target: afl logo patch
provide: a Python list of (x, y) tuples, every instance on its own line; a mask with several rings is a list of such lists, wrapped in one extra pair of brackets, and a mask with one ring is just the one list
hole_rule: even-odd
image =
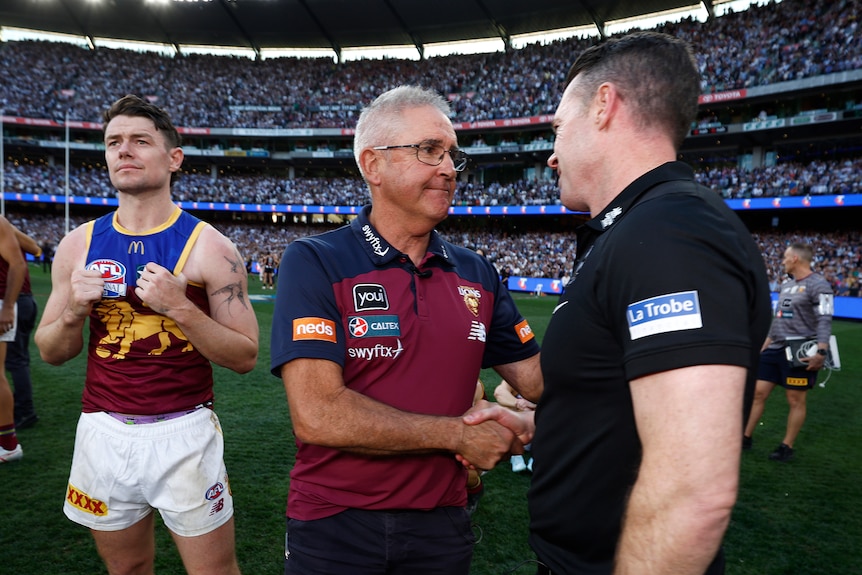
[(102, 278), (106, 281), (115, 281), (125, 279), (126, 270), (124, 265), (118, 261), (107, 259), (99, 259), (101, 260), (96, 260), (87, 265), (86, 269), (91, 270), (99, 271)]
[(220, 482), (218, 482), (208, 489), (205, 496), (207, 500), (211, 501), (220, 498), (224, 491), (224, 485)]
[(103, 297), (108, 298), (114, 298), (126, 296), (126, 268), (122, 263), (115, 260), (107, 259), (99, 259), (91, 262), (86, 266), (86, 270), (94, 270), (99, 272), (104, 281), (103, 290)]

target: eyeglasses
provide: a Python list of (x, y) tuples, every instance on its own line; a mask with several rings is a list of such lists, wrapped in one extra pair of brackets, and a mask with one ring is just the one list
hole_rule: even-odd
[(456, 172), (460, 172), (464, 170), (468, 161), (468, 157), (466, 153), (458, 148), (444, 149), (442, 145), (431, 142), (423, 142), (418, 144), (383, 146), (377, 146), (372, 148), (375, 150), (385, 150), (403, 148), (411, 148), (415, 150), (417, 160), (427, 165), (436, 166), (442, 163), (445, 153), (448, 152), (451, 158)]

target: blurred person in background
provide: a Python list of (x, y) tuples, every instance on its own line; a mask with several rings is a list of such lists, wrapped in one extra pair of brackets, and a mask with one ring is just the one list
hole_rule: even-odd
[[(754, 432), (764, 412), (766, 400), (776, 385), (783, 387), (789, 407), (785, 434), (780, 444), (769, 456), (772, 461), (789, 462), (794, 456), (794, 443), (804, 423), (807, 412), (807, 392), (814, 387), (819, 370), (824, 367), (828, 355), (835, 296), (829, 283), (821, 274), (812, 271), (813, 249), (808, 243), (794, 242), (783, 253), (782, 266), (789, 279), (782, 283), (778, 298), (778, 303), (769, 333), (762, 346), (758, 371), (758, 378), (751, 412), (743, 436), (743, 450), (749, 450), (752, 446)], [(788, 345), (794, 340), (812, 340), (817, 344), (810, 346), (811, 354), (801, 358), (796, 365), (788, 356)]]
[[(42, 254), (42, 250), (35, 239), (17, 229), (13, 226), (17, 240), (25, 259), (24, 280), (17, 299), (17, 326), (14, 340), (8, 342), (5, 363), (5, 368), (9, 372), (14, 390), (14, 419), (17, 430), (29, 428), (37, 423), (38, 419), (33, 400), (33, 392), (30, 371), (30, 353), (29, 349), (30, 337), (34, 328), (38, 311), (37, 305), (33, 296), (29, 270), (29, 266), (26, 262), (26, 254), (32, 255), (37, 261)], [(5, 293), (6, 279), (8, 272), (8, 265), (5, 261), (0, 261), (0, 293)]]
[[(8, 342), (14, 341), (16, 326), (16, 303), (27, 273), (27, 265), (17, 239), (16, 228), (4, 217), (0, 215), (0, 259), (5, 270), (5, 282), (0, 311), (0, 356), (5, 364)], [(23, 449), (18, 441), (14, 417), (14, 399), (5, 370), (0, 370), (0, 465), (23, 458)]]

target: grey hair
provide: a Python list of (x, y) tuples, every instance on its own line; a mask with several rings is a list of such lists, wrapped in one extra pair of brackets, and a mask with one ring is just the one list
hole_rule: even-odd
[(400, 117), (407, 110), (423, 107), (433, 107), (449, 118), (451, 114), (451, 109), (447, 101), (438, 93), (430, 89), (411, 85), (402, 85), (381, 94), (370, 104), (362, 110), (355, 129), (353, 149), (357, 166), (362, 170), (359, 159), (362, 151), (377, 145), (399, 145), (409, 143), (393, 141), (401, 126), (396, 117)]

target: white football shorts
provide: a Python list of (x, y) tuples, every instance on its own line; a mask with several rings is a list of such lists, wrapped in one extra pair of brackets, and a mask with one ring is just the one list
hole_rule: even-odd
[(155, 423), (128, 425), (103, 412), (82, 413), (78, 422), (74, 452), (63, 511), (70, 520), (95, 530), (112, 531), (125, 529), (140, 521), (155, 509), (159, 511), (167, 527), (180, 536), (191, 537), (209, 533), (225, 523), (233, 516), (233, 501), (223, 457), (224, 443), (218, 417), (211, 409), (201, 408), (192, 413), (175, 419)]

